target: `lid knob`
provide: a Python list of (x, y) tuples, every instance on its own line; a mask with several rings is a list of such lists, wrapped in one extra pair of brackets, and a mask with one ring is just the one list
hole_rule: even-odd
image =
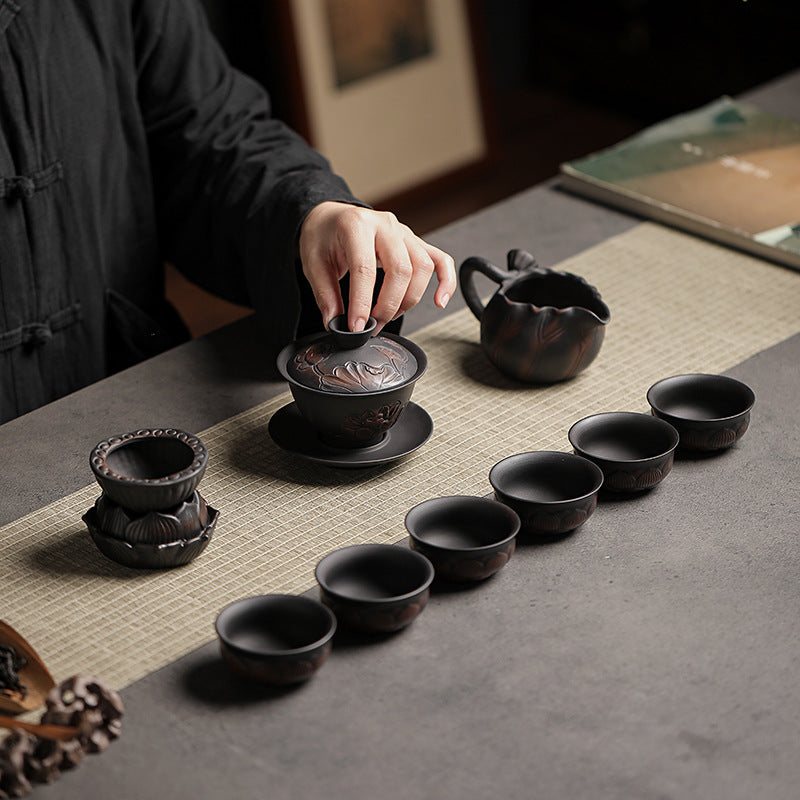
[(350, 331), (348, 326), (347, 315), (342, 314), (331, 319), (328, 325), (329, 332), (337, 348), (341, 350), (346, 350), (355, 349), (367, 343), (377, 326), (377, 321), (370, 316), (363, 331), (357, 332)]

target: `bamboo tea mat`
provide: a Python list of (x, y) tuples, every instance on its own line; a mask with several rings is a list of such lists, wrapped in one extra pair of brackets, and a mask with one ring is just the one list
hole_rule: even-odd
[(426, 498), (451, 493), (487, 495), (489, 467), (505, 455), (532, 449), (568, 450), (567, 429), (579, 417), (605, 410), (647, 410), (645, 391), (656, 379), (685, 371), (720, 372), (800, 330), (800, 274), (648, 222), (559, 264), (597, 286), (612, 311), (605, 342), (595, 363), (573, 381), (543, 389), (517, 385), (498, 376), (479, 350), (479, 325), (467, 309), (445, 318), (412, 335), (429, 356), (429, 368), (412, 398), (430, 413), (435, 423), (432, 439), (411, 458), (373, 469), (339, 470), (304, 462), (276, 448), (266, 430), (271, 414), (290, 400), (288, 393), (199, 432), (210, 453), (208, 470), (199, 488), (210, 504), (220, 509), (220, 518), (208, 549), (188, 567), (163, 572), (142, 572), (115, 565), (96, 550), (80, 518), (100, 492), (95, 483), (0, 529), (0, 577), (3, 593), (2, 616), (35, 645), (58, 681), (76, 673), (97, 674), (120, 688), (214, 638), (214, 616), (228, 602), (253, 594), (303, 591), (313, 586), (315, 561), (334, 548), (360, 542), (396, 542), (404, 537), (403, 517), (409, 508)]

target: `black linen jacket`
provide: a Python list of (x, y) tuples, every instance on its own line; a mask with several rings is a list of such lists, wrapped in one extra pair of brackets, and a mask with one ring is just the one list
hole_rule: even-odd
[(271, 114), (268, 99), (259, 85), (232, 69), (209, 30), (198, 0), (0, 0), (0, 423), (161, 351), (185, 338), (185, 329), (163, 296), (163, 262), (169, 260), (199, 285), (221, 296), (256, 308), (264, 325), (267, 352), (292, 339), (301, 304), (295, 266), (297, 232), (307, 212), (322, 200), (356, 201), (325, 160)]

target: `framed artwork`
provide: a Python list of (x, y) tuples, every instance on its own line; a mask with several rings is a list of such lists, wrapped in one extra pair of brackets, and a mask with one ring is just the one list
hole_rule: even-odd
[(477, 65), (470, 20), (470, 0), (287, 0), (284, 22), (292, 39), (287, 49), (295, 68), (296, 121), (308, 140), (330, 160), (334, 169), (345, 177), (355, 193), (367, 202), (377, 203), (483, 162), (490, 157), (480, 73)]

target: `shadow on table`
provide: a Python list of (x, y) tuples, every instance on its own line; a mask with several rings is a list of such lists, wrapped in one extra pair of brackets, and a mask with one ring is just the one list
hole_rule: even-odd
[(333, 639), (334, 651), (351, 650), (367, 647), (376, 647), (402, 638), (407, 631), (414, 623), (400, 630), (392, 632), (364, 632), (342, 626), (337, 629)]
[(528, 549), (544, 548), (555, 546), (576, 538), (580, 535), (583, 524), (577, 528), (563, 533), (528, 533), (521, 531), (517, 537), (517, 550)]
[(710, 460), (724, 459), (729, 456), (737, 450), (737, 445), (722, 450), (710, 451), (694, 451), (682, 449), (680, 444), (675, 453), (675, 461), (678, 466), (682, 463), (703, 462)]
[(333, 487), (363, 483), (367, 479), (373, 479), (387, 474), (396, 469), (399, 461), (365, 468), (343, 468), (331, 467), (307, 461), (282, 450), (271, 439), (266, 422), (240, 430), (231, 441), (226, 457), (231, 467), (253, 474), (274, 478), (287, 483), (325, 487)]
[(632, 505), (638, 502), (644, 501), (654, 493), (660, 490), (662, 484), (659, 484), (649, 489), (634, 491), (616, 491), (607, 490), (602, 488), (598, 494), (598, 505), (606, 508), (621, 504), (628, 505)]
[(480, 580), (475, 580), (453, 581), (436, 576), (431, 586), (431, 597), (463, 594), (468, 594), (488, 585), (497, 580), (502, 570)]
[(461, 340), (455, 343), (460, 348), (456, 357), (459, 359), (463, 373), (472, 380), (482, 385), (501, 390), (525, 390), (529, 392), (543, 391), (549, 388), (554, 384), (546, 383), (525, 382), (513, 379), (498, 370), (485, 354), (480, 344)]
[(458, 346), (457, 358), (465, 375), (476, 382), (492, 388), (506, 390), (516, 390), (527, 385), (513, 380), (504, 375), (490, 362), (479, 343), (460, 340), (453, 343)]
[(101, 554), (93, 543), (87, 530), (75, 528), (54, 536), (50, 536), (34, 544), (26, 551), (25, 556), (33, 569), (58, 577), (69, 575), (84, 577), (106, 577), (128, 579), (145, 574), (150, 571), (138, 570), (115, 563)]
[(287, 686), (273, 686), (265, 684), (236, 675), (225, 663), (220, 656), (210, 653), (202, 656), (201, 660), (192, 663), (183, 676), (183, 687), (190, 696), (199, 701), (214, 706), (234, 706), (276, 700), (300, 691), (308, 683), (300, 683)]

